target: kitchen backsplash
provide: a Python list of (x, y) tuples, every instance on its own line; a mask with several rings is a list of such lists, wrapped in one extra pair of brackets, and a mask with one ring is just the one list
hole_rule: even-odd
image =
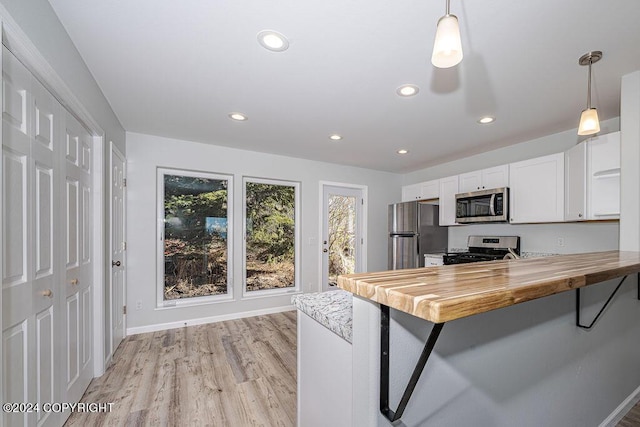
[(547, 224), (479, 224), (449, 227), (449, 251), (467, 250), (467, 236), (472, 235), (516, 235), (521, 237), (521, 252), (527, 256), (543, 256), (553, 254), (562, 254), (613, 250), (617, 250), (619, 245), (619, 224), (616, 220), (611, 222), (571, 223)]

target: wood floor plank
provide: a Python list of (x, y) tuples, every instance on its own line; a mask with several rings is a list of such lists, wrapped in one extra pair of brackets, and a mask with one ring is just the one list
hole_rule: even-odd
[(296, 312), (292, 311), (276, 314), (136, 335), (125, 338), (115, 353), (112, 364), (102, 377), (94, 379), (82, 399), (83, 402), (113, 403), (111, 413), (73, 413), (65, 426), (210, 426), (214, 427), (295, 426), (296, 415)]
[(640, 402), (637, 402), (634, 406), (617, 425), (616, 427), (640, 427)]

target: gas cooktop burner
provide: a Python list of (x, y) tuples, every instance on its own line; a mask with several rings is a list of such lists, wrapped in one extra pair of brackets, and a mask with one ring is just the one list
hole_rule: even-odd
[(476, 262), (501, 260), (510, 254), (520, 255), (520, 240), (518, 236), (468, 236), (468, 242), (469, 252), (450, 253), (443, 255), (443, 261), (445, 265), (469, 263)]

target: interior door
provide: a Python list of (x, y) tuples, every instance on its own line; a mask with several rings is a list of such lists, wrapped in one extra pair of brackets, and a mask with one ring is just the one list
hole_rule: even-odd
[(64, 321), (66, 368), (65, 382), (66, 386), (64, 399), (68, 402), (74, 402), (79, 400), (92, 378), (92, 288), (92, 197), (91, 178), (92, 168), (91, 137), (73, 116), (66, 112), (64, 139), (66, 147), (63, 154), (64, 173), (63, 208), (66, 217), (64, 231), (65, 255), (64, 270)]
[[(59, 219), (59, 189), (55, 169), (60, 142), (57, 128), (59, 105), (12, 54), (3, 47), (2, 57), (3, 83), (2, 140), (3, 184), (2, 192), (3, 202), (2, 228), (3, 262), (2, 288), (3, 394), (5, 402), (45, 403), (60, 400), (57, 392), (60, 375), (54, 362), (60, 340), (57, 282), (59, 258), (53, 246), (57, 236), (54, 225)], [(25, 413), (2, 412), (3, 425), (59, 425), (59, 415), (42, 411)]]
[(110, 331), (111, 340), (107, 349), (108, 355), (112, 355), (124, 337), (125, 325), (125, 315), (124, 311), (125, 299), (125, 267), (126, 263), (125, 252), (126, 248), (125, 243), (125, 180), (126, 174), (124, 157), (111, 142), (110, 157), (111, 207), (111, 270), (109, 291), (110, 297), (110, 305), (109, 309), (111, 326)]
[(321, 287), (322, 291), (337, 289), (337, 275), (348, 274), (362, 271), (363, 258), (362, 254), (364, 242), (363, 229), (363, 189), (336, 185), (323, 185), (322, 236), (322, 282)]

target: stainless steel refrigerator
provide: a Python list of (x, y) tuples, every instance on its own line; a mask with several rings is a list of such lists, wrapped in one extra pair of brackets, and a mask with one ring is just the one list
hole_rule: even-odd
[(424, 253), (446, 253), (448, 248), (448, 227), (439, 227), (439, 206), (414, 201), (389, 205), (388, 212), (389, 235), (388, 252), (388, 266), (389, 270), (424, 267)]

